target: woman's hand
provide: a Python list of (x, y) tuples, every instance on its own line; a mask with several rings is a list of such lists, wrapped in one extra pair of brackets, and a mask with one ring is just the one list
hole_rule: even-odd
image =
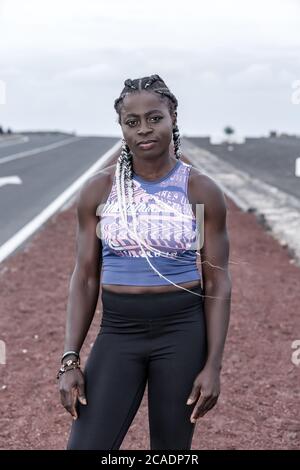
[(191, 422), (195, 423), (198, 418), (204, 416), (208, 411), (214, 407), (217, 402), (220, 392), (220, 371), (221, 370), (207, 364), (197, 376), (194, 382), (193, 388), (189, 397), (186, 404), (191, 404), (197, 401), (196, 405), (191, 416)]
[(78, 417), (76, 409), (77, 398), (82, 405), (87, 405), (87, 402), (84, 389), (85, 387), (83, 374), (80, 368), (75, 368), (67, 371), (62, 374), (59, 380), (59, 386), (61, 401), (62, 404), (65, 408), (72, 416), (75, 421)]

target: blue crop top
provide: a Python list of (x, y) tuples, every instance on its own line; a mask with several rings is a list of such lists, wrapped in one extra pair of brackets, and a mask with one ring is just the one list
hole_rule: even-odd
[(129, 205), (127, 206), (128, 216), (128, 229), (120, 215), (118, 205), (115, 173), (111, 191), (100, 215), (100, 235), (102, 242), (102, 284), (111, 284), (145, 286), (150, 285), (167, 285), (171, 283), (177, 284), (200, 279), (200, 274), (196, 264), (197, 254), (198, 230), (195, 216), (187, 196), (188, 180), (191, 166), (177, 159), (175, 166), (163, 177), (154, 181), (147, 181), (133, 173), (135, 211), (136, 215), (137, 228), (136, 232), (142, 243), (142, 249), (137, 240), (132, 224), (132, 217)]

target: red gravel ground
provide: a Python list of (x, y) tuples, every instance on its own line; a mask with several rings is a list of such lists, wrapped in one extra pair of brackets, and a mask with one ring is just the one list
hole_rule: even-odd
[[(230, 270), (233, 283), (231, 321), (223, 362), (221, 394), (217, 406), (197, 422), (191, 449), (299, 449), (300, 426), (299, 417), (299, 388), (300, 366), (293, 365), (291, 358), (293, 341), (300, 338), (299, 307), (300, 303), (299, 268), (292, 263), (289, 255), (257, 221), (253, 214), (242, 212), (226, 197), (228, 208), (228, 227), (231, 244)], [(61, 405), (55, 376), (63, 346), (65, 318), (69, 280), (74, 267), (75, 258), (76, 211), (74, 207), (55, 216), (27, 243), (26, 248), (8, 259), (0, 266), (1, 318), (0, 339), (7, 343), (7, 365), (0, 365), (0, 394), (1, 406), (0, 429), (0, 449), (65, 449), (71, 418)], [(149, 449), (149, 438), (146, 390), (141, 406), (123, 442), (121, 449)], [(100, 323), (101, 301), (99, 297), (96, 316), (81, 353), (84, 362)]]

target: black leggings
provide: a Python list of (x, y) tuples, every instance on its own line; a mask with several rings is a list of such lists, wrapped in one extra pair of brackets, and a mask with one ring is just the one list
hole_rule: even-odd
[[(72, 423), (72, 427), (67, 449), (84, 449), (107, 450), (119, 449), (140, 405), (147, 383), (150, 438), (150, 449), (174, 450), (179, 449), (190, 449), (195, 426), (190, 419), (195, 404), (187, 405), (186, 401), (192, 389), (194, 380), (205, 364), (207, 351), (207, 342), (202, 297), (197, 296), (183, 290), (151, 294), (113, 293), (102, 288), (102, 298), (103, 310), (101, 327), (88, 358), (84, 372), (86, 386), (87, 406), (77, 402), (78, 419)], [(200, 285), (191, 289), (195, 292), (204, 294)]]

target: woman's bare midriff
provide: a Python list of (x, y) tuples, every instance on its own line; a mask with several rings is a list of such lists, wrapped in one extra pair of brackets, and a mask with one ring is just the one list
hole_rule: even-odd
[[(108, 291), (116, 293), (132, 293), (136, 294), (143, 293), (159, 293), (173, 291), (177, 291), (180, 289), (177, 287), (172, 285), (150, 286), (142, 286), (122, 285), (118, 285), (102, 284), (102, 288)], [(178, 284), (178, 285), (189, 289), (196, 286), (201, 285), (200, 280), (192, 281), (186, 283)]]

